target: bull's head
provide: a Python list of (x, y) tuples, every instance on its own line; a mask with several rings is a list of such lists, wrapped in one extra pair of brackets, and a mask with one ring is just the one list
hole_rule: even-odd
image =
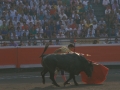
[(88, 62), (88, 64), (85, 69), (85, 72), (88, 77), (91, 77), (92, 76), (93, 68), (93, 63), (92, 62)]

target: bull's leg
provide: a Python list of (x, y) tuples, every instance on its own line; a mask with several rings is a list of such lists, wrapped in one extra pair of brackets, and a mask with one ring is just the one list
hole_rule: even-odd
[(75, 85), (77, 86), (78, 84), (75, 79), (75, 75), (73, 75), (73, 80)]
[(60, 87), (56, 82), (54, 78), (54, 72), (50, 72), (50, 78), (55, 86)]
[(64, 87), (73, 77), (72, 76), (74, 75), (70, 74), (68, 80), (64, 83)]
[(49, 71), (47, 69), (43, 69), (42, 73), (41, 71), (42, 81), (44, 85), (45, 83), (45, 74)]

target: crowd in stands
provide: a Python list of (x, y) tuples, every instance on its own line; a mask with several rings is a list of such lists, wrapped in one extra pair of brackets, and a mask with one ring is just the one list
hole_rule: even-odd
[[(111, 37), (120, 37), (120, 6), (120, 1), (118, 0), (0, 0), (0, 40), (20, 40), (22, 44), (22, 40), (27, 40), (44, 39), (48, 39), (55, 38), (53, 39), (66, 38), (82, 38)], [(98, 20), (94, 13), (93, 5), (95, 4), (102, 4), (105, 9), (105, 17), (101, 17), (101, 18), (102, 19)]]

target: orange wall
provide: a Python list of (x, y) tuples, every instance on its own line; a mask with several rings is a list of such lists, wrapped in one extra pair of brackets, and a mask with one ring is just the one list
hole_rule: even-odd
[[(44, 47), (19, 47), (17, 48), (0, 48), (0, 65), (16, 65), (16, 67), (20, 68), (20, 65), (25, 64), (40, 64), (41, 62), (41, 58), (39, 58), (39, 57), (43, 51)], [(87, 57), (87, 58), (96, 62), (120, 62), (120, 46), (76, 46), (75, 51), (79, 53), (82, 53), (92, 55)], [(55, 52), (53, 51), (59, 47), (49, 47), (45, 53), (46, 54)]]

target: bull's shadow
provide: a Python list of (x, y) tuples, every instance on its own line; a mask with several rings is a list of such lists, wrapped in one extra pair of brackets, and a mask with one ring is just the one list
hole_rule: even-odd
[(57, 87), (53, 85), (50, 85), (43, 88), (39, 87), (36, 87), (30, 90), (66, 90), (64, 89), (68, 90), (73, 88), (76, 89), (74, 88), (78, 89), (79, 87), (79, 89), (84, 87), (85, 89), (85, 87), (94, 86), (92, 87), (96, 86), (100, 86), (104, 84), (80, 84), (77, 86), (76, 87), (73, 83), (70, 85), (66, 85), (65, 87), (61, 84), (60, 83), (60, 87)]

